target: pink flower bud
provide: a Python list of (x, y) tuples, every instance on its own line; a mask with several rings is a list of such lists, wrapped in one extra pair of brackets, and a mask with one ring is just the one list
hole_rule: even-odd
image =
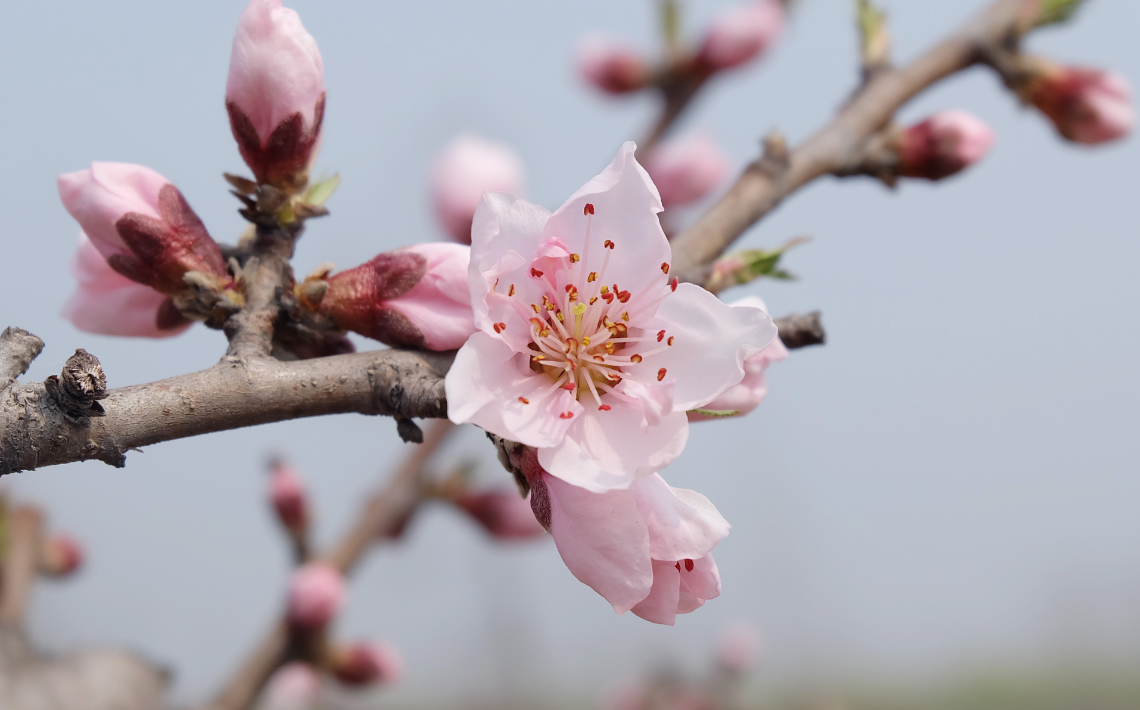
[(664, 207), (685, 205), (702, 199), (719, 186), (726, 178), (731, 168), (729, 159), (712, 139), (701, 133), (691, 133), (668, 142), (655, 149), (645, 163), (645, 167), (659, 192)]
[(459, 348), (475, 330), (468, 283), (469, 246), (448, 243), (430, 243), (412, 246), (380, 255), (365, 264), (335, 274), (328, 279), (328, 289), (316, 309), (334, 320), (340, 327), (397, 347), (419, 347), (440, 351)]
[(312, 562), (301, 567), (294, 574), (289, 585), (287, 607), (287, 615), (291, 624), (300, 629), (314, 631), (325, 627), (335, 617), (342, 605), (346, 594), (343, 578), (339, 572), (329, 564), (322, 562)]
[(609, 93), (618, 94), (630, 92), (643, 88), (648, 84), (650, 76), (648, 65), (643, 57), (635, 50), (598, 35), (590, 35), (581, 42), (577, 55), (578, 69), (584, 78), (596, 87)]
[(545, 534), (545, 530), (535, 517), (528, 499), (521, 497), (515, 490), (496, 490), (462, 496), (454, 502), (495, 537), (505, 539), (528, 539)]
[(81, 233), (78, 248), (71, 264), (71, 271), (77, 282), (77, 288), (62, 310), (62, 315), (82, 331), (110, 335), (159, 338), (177, 335), (190, 326), (192, 322), (183, 317), (169, 297), (149, 287), (135, 282), (115, 272), (85, 234)]
[(308, 506), (307, 495), (303, 481), (291, 467), (279, 461), (272, 466), (270, 485), (270, 500), (283, 526), (288, 530), (299, 533), (304, 530), (308, 522)]
[(180, 293), (187, 288), (183, 278), (188, 271), (195, 271), (214, 276), (221, 283), (229, 283), (230, 279), (220, 250), (178, 190), (158, 173), (140, 165), (95, 162), (90, 169), (62, 175), (58, 178), (58, 189), (63, 204), (114, 270), (132, 280), (169, 295)]
[(296, 11), (282, 7), (281, 0), (251, 0), (241, 17), (234, 37), (226, 91), (226, 104), (232, 131), (244, 159), (260, 182), (281, 186), (296, 184), (299, 175), (305, 172), (320, 134), (325, 102), (323, 64), (316, 42), (305, 30)]
[(56, 534), (50, 536), (45, 540), (42, 555), (42, 570), (49, 575), (58, 577), (67, 576), (73, 573), (82, 565), (84, 557), (83, 550), (77, 540), (67, 534)]
[(333, 673), (338, 680), (346, 685), (357, 686), (376, 684), (390, 685), (399, 682), (403, 675), (403, 664), (399, 651), (387, 643), (359, 643), (340, 650), (335, 656)]
[(505, 145), (488, 141), (470, 134), (464, 134), (453, 139), (436, 159), (431, 181), (432, 196), (437, 219), (444, 228), (457, 242), (470, 245), (472, 221), (475, 211), (484, 192), (506, 192), (519, 195), (522, 190), (523, 166), (517, 155)]
[(1049, 118), (1063, 137), (1082, 144), (1095, 144), (1119, 139), (1130, 132), (1136, 121), (1136, 113), (1132, 104), (1131, 91), (1125, 79), (1117, 74), (1094, 68), (1047, 66), (1020, 93)]
[(316, 705), (320, 690), (320, 678), (313, 667), (305, 663), (295, 661), (282, 666), (268, 681), (264, 696), (267, 710), (308, 710)]
[(784, 8), (778, 0), (755, 0), (747, 4), (730, 8), (718, 14), (708, 29), (698, 53), (698, 61), (714, 70), (722, 70), (740, 65), (762, 54), (782, 32), (785, 16)]
[(938, 180), (954, 174), (981, 159), (993, 145), (994, 133), (989, 127), (971, 114), (958, 110), (950, 110), (936, 114), (922, 122), (905, 129), (900, 136), (899, 151), (899, 174), (908, 177)]
[(757, 662), (762, 652), (762, 642), (755, 630), (745, 625), (737, 625), (725, 630), (719, 640), (717, 647), (717, 659), (722, 666), (730, 671), (739, 673), (747, 670)]

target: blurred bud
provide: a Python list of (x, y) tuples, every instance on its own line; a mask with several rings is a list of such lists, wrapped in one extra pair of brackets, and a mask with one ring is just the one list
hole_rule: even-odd
[(684, 205), (701, 200), (723, 183), (731, 168), (729, 159), (714, 141), (705, 134), (694, 132), (665, 143), (653, 150), (645, 164), (645, 168), (659, 191), (662, 202), (665, 207)]
[(1132, 103), (1131, 91), (1125, 79), (1117, 74), (1094, 68), (1059, 66), (1040, 58), (1024, 58), (1028, 79), (1017, 90), (1023, 99), (1036, 107), (1052, 121), (1061, 135), (1067, 139), (1081, 144), (1097, 144), (1118, 139), (1128, 134), (1136, 122), (1136, 113)]
[(354, 644), (335, 651), (332, 672), (339, 681), (350, 686), (359, 686), (377, 684), (391, 685), (400, 681), (403, 676), (403, 664), (399, 651), (389, 644), (375, 642)]
[(471, 225), (475, 211), (484, 192), (505, 192), (519, 195), (522, 191), (523, 168), (520, 158), (508, 147), (467, 133), (454, 138), (437, 157), (431, 179), (431, 191), (437, 219), (443, 227), (458, 243), (471, 244)]
[(994, 133), (986, 124), (970, 114), (959, 110), (950, 110), (941, 112), (902, 131), (899, 137), (899, 174), (907, 177), (937, 180), (953, 175), (984, 157), (994, 143)]
[(475, 330), (467, 275), (470, 247), (445, 242), (416, 245), (379, 255), (367, 263), (338, 273), (327, 278), (328, 286), (317, 303), (307, 297), (311, 288), (302, 284), (296, 293), (303, 304), (330, 318), (340, 327), (397, 347), (410, 347), (441, 351), (459, 348)]
[(323, 64), (316, 42), (304, 28), (296, 11), (282, 7), (281, 0), (251, 0), (240, 18), (234, 38), (226, 89), (226, 104), (232, 131), (243, 157), (259, 182), (286, 189), (301, 185), (319, 139), (325, 104)]
[(40, 571), (49, 576), (61, 577), (71, 575), (82, 565), (84, 557), (83, 550), (78, 541), (66, 534), (56, 534), (48, 537), (44, 542), (40, 557)]
[(77, 250), (71, 263), (71, 272), (77, 282), (76, 290), (62, 309), (62, 315), (84, 332), (121, 336), (149, 337), (156, 338), (173, 336), (182, 332), (193, 323), (182, 315), (169, 297), (147, 286), (131, 280), (114, 271), (85, 234), (81, 233)]
[(722, 633), (717, 646), (717, 659), (720, 665), (730, 671), (737, 673), (744, 672), (756, 664), (759, 659), (763, 649), (759, 634), (752, 627), (745, 625), (736, 625), (727, 629)]
[(283, 666), (275, 672), (268, 682), (264, 694), (266, 710), (309, 710), (315, 706), (320, 692), (320, 678), (313, 667), (305, 663), (294, 661)]
[(584, 78), (596, 87), (609, 93), (618, 94), (632, 92), (645, 87), (649, 83), (650, 75), (648, 66), (644, 58), (635, 50), (598, 35), (589, 35), (581, 41), (577, 54), (578, 69)]
[[(788, 358), (789, 352), (778, 337), (759, 352), (745, 360), (743, 364), (745, 374), (742, 381), (699, 409), (690, 411), (687, 415), (690, 422), (701, 421), (729, 416), (741, 416), (754, 410), (765, 398), (768, 392), (765, 371), (770, 364)], [(729, 304), (736, 307), (756, 307), (766, 311), (766, 306), (760, 298), (755, 296), (748, 296)]]
[(494, 537), (505, 539), (526, 539), (542, 535), (546, 532), (536, 519), (528, 498), (523, 498), (516, 490), (497, 490), (472, 494), (462, 495), (454, 501), (455, 505), (462, 509), (481, 525)]
[(785, 19), (785, 10), (779, 0), (755, 0), (747, 4), (730, 8), (720, 13), (708, 28), (696, 58), (712, 70), (722, 70), (740, 65), (762, 54), (775, 41), (782, 31)]
[(285, 528), (296, 535), (303, 534), (307, 526), (309, 517), (307, 493), (303, 481), (291, 467), (281, 461), (272, 462), (270, 482), (270, 499), (280, 521)]
[(66, 209), (77, 220), (92, 243), (117, 273), (168, 295), (178, 294), (188, 289), (184, 278), (188, 272), (199, 272), (205, 280), (216, 283), (219, 289), (230, 282), (225, 262), (218, 247), (178, 190), (158, 173), (140, 165), (95, 162), (90, 169), (61, 175), (57, 180), (59, 194)]
[(312, 562), (301, 567), (294, 573), (288, 589), (287, 614), (290, 623), (303, 630), (314, 631), (324, 628), (336, 615), (343, 604), (346, 593), (343, 577), (335, 568), (325, 562)]

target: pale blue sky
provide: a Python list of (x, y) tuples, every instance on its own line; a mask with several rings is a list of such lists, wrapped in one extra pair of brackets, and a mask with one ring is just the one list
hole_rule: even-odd
[[(944, 108), (969, 109), (996, 129), (993, 154), (963, 177), (889, 191), (869, 180), (821, 180), (795, 196), (743, 239), (743, 245), (774, 245), (797, 233), (816, 237), (787, 260), (802, 281), (753, 286), (776, 314), (822, 308), (831, 341), (771, 368), (769, 401), (747, 419), (695, 426), (686, 455), (664, 473), (671, 483), (705, 492), (735, 526), (717, 550), (725, 593), (671, 629), (613, 614), (602, 599), (570, 577), (549, 542), (509, 548), (492, 545), (449, 510), (427, 510), (398, 548), (375, 553), (354, 582), (342, 636), (387, 638), (402, 648), (410, 671), (399, 698), (491, 697), (542, 688), (584, 697), (659, 658), (702, 659), (723, 625), (742, 619), (763, 628), (769, 649), (769, 682), (846, 677), (910, 678), (950, 674), (982, 664), (1033, 666), (1076, 658), (1135, 659), (1140, 653), (1140, 490), (1137, 462), (1140, 232), (1136, 209), (1138, 141), (1093, 150), (1062, 144), (1042, 118), (1019, 108), (989, 72), (979, 69), (954, 77), (903, 110), (904, 121)], [(651, 1), (550, 3), (515, 1), (396, 3), (293, 1), (323, 51), (329, 89), (321, 166), (344, 177), (329, 219), (313, 222), (296, 255), (298, 272), (330, 259), (345, 268), (401, 244), (438, 239), (424, 189), (430, 158), (453, 134), (470, 129), (514, 146), (526, 161), (530, 198), (552, 209), (608, 162), (622, 141), (639, 136), (655, 109), (649, 99), (607, 100), (580, 86), (570, 63), (578, 36), (595, 28), (655, 46)], [(56, 314), (72, 288), (66, 265), (78, 231), (56, 196), (55, 176), (100, 159), (144, 163), (175, 181), (218, 240), (232, 241), (243, 225), (220, 174), (243, 169), (229, 133), (222, 102), (231, 33), (244, 3), (238, 0), (12, 3), (0, 28), (0, 78), (6, 139), (0, 145), (0, 214), (6, 277), (0, 284), (0, 324), (27, 327), (48, 343), (30, 376), (52, 375), (76, 346), (100, 355), (113, 387), (208, 367), (225, 349), (222, 334), (198, 326), (174, 341), (135, 341), (81, 334)], [(48, 649), (112, 642), (131, 645), (177, 670), (177, 697), (194, 699), (214, 688), (276, 613), (287, 571), (286, 552), (263, 503), (263, 457), (275, 449), (292, 457), (314, 487), (322, 539), (333, 539), (402, 446), (389, 420), (342, 415), (152, 446), (119, 471), (92, 461), (17, 475), (0, 484), (48, 507), (54, 524), (77, 533), (89, 549), (89, 566), (75, 582), (41, 584), (33, 606), (31, 635)], [(855, 82), (855, 42), (848, 0), (803, 0), (787, 35), (768, 61), (715, 82), (684, 124), (705, 129), (742, 165), (755, 154), (759, 136), (777, 126), (796, 143), (827, 121)], [(1075, 26), (1043, 32), (1031, 44), (1061, 59), (1111, 67), (1140, 82), (1140, 5), (1126, 0), (1091, 0)], [(897, 57), (908, 59), (984, 3), (888, 0)], [(449, 455), (478, 455), (486, 480), (508, 483), (476, 431)], [(687, 2), (692, 28), (724, 2)]]

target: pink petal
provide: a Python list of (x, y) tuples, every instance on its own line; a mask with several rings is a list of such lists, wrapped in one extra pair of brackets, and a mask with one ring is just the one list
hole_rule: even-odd
[(663, 205), (667, 207), (685, 205), (702, 199), (719, 186), (726, 178), (731, 168), (729, 159), (715, 142), (704, 133), (694, 132), (668, 142), (654, 150), (645, 167), (659, 191)]
[(634, 483), (630, 490), (635, 494), (638, 508), (648, 527), (650, 539), (650, 554), (655, 559), (676, 561), (687, 558), (696, 559), (708, 554), (719, 541), (729, 534), (730, 525), (705, 496), (691, 490), (671, 488), (659, 474), (655, 473)]
[(170, 182), (158, 173), (144, 166), (131, 164), (94, 162), (90, 169), (64, 174), (58, 178), (57, 187), (65, 208), (80, 225), (96, 247), (105, 257), (129, 252), (114, 225), (126, 213), (135, 212), (159, 219), (158, 202), (159, 191)]
[(654, 559), (652, 563), (653, 573), (653, 583), (649, 595), (631, 609), (632, 613), (650, 622), (671, 626), (674, 625), (678, 607), (680, 592), (680, 574), (676, 568), (675, 562), (663, 561)]
[(781, 3), (776, 0), (753, 0), (746, 4), (729, 8), (718, 15), (710, 26), (699, 52), (700, 59), (714, 69), (724, 69), (740, 65), (764, 52), (779, 35), (783, 28), (785, 12)]
[(522, 162), (509, 147), (465, 133), (455, 138), (446, 146), (437, 159), (432, 173), (431, 186), (437, 220), (456, 241), (467, 244), (471, 243), (471, 230), (474, 215), (484, 192), (503, 192), (521, 195), (523, 170)]
[(631, 609), (649, 594), (653, 581), (653, 568), (650, 561), (648, 533), (630, 491), (613, 491), (603, 494), (596, 494), (569, 484), (553, 476), (544, 475), (551, 506), (551, 532), (561, 557), (573, 575), (605, 598), (619, 614)]
[[(530, 371), (528, 355), (514, 352), (507, 344), (482, 332), (474, 334), (460, 350), (445, 380), (449, 417), (455, 423), (471, 422), (497, 435), (534, 447), (553, 446), (562, 441), (568, 428), (580, 417), (582, 406), (563, 388), (554, 389), (550, 377)], [(566, 412), (572, 413), (570, 418), (561, 417)]]
[(439, 351), (459, 348), (475, 330), (471, 305), (468, 278), (470, 249), (466, 245), (447, 243), (429, 243), (408, 247), (404, 250), (419, 254), (427, 259), (427, 271), (414, 287), (398, 297), (387, 301), (386, 305), (405, 315), (423, 333), (425, 348)]
[(689, 613), (703, 605), (706, 600), (719, 597), (721, 589), (721, 582), (718, 569), (711, 553), (701, 558), (694, 560), (694, 569), (690, 571), (683, 560), (680, 565), (680, 596), (676, 613)]

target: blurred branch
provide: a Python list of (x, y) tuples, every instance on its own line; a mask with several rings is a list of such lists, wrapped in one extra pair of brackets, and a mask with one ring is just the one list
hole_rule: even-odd
[(1003, 44), (1018, 31), (1019, 18), (1026, 0), (997, 0), (965, 27), (924, 54), (907, 66), (878, 72), (851, 101), (847, 103), (833, 121), (792, 152), (773, 150), (770, 144), (760, 159), (750, 164), (724, 197), (692, 226), (672, 240), (674, 266), (681, 279), (700, 282), (709, 264), (722, 254), (743, 232), (770, 212), (792, 193), (818, 177), (843, 171), (848, 166), (858, 163), (867, 141), (885, 127), (899, 108), (917, 94), (943, 78), (983, 61), (989, 48)]
[(24, 616), (37, 575), (38, 554), (43, 528), (43, 513), (37, 508), (29, 506), (19, 506), (6, 515), (6, 547), (4, 551), (2, 584), (0, 588), (0, 624), (15, 629), (22, 627)]
[[(353, 525), (323, 559), (345, 574), (351, 574), (372, 544), (401, 531), (423, 499), (422, 474), (428, 461), (456, 427), (449, 420), (442, 419), (431, 422), (424, 434), (424, 440), (411, 451), (383, 488), (373, 495)], [(244, 710), (252, 705), (273, 672), (290, 659), (290, 635), (288, 625), (283, 615), (260, 642), (218, 695), (204, 710)]]

